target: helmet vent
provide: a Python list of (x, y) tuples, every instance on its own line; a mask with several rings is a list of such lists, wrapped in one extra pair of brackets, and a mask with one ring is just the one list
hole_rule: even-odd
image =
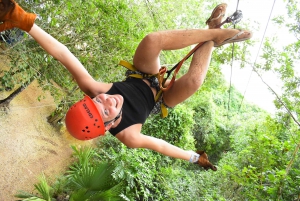
[(96, 124), (95, 122), (94, 125), (94, 126), (98, 128), (101, 128), (101, 126)]
[(85, 132), (90, 133), (90, 130), (87, 130), (90, 128), (87, 126), (86, 125), (85, 129), (82, 130), (82, 132)]

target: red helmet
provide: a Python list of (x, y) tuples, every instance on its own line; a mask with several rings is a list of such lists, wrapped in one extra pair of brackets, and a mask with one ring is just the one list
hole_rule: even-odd
[(89, 96), (85, 96), (84, 98), (73, 105), (69, 110), (66, 115), (65, 121), (67, 129), (72, 136), (80, 140), (89, 140), (105, 134), (105, 126), (102, 118), (93, 101)]

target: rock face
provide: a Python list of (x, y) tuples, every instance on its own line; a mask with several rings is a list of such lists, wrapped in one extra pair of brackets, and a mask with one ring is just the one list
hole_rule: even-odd
[[(43, 173), (51, 180), (65, 171), (68, 167), (72, 160), (71, 156), (72, 152), (71, 145), (88, 146), (92, 145), (93, 141), (79, 141), (70, 136), (67, 132), (63, 131), (59, 132), (52, 127), (47, 121), (46, 117), (55, 109), (55, 105), (51, 96), (44, 93), (39, 87), (36, 81), (30, 85), (12, 101), (10, 105), (10, 110), (6, 113), (0, 109), (0, 187), (0, 200), (15, 200), (14, 196), (20, 189), (32, 193), (34, 188), (33, 184), (37, 183), (39, 176)], [(4, 92), (0, 92), (0, 99), (3, 99), (10, 93)], [(39, 95), (45, 95), (47, 98), (40, 101), (36, 100)], [(4, 65), (0, 61), (0, 69)]]

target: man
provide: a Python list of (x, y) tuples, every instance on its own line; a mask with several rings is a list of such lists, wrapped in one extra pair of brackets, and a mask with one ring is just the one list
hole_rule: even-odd
[[(105, 131), (109, 131), (128, 147), (135, 148), (145, 148), (150, 149), (171, 157), (187, 160), (193, 163), (197, 163), (205, 168), (217, 169), (209, 162), (205, 153), (187, 151), (172, 145), (163, 140), (152, 137), (141, 133), (142, 126), (156, 104), (154, 98), (158, 91), (157, 86), (153, 85), (149, 79), (141, 79), (128, 77), (125, 82), (106, 83), (95, 81), (76, 57), (69, 51), (67, 47), (59, 42), (34, 23), (36, 15), (31, 13), (26, 12), (12, 0), (0, 0), (0, 21), (3, 22), (0, 26), (0, 31), (2, 31), (16, 27), (28, 32), (41, 46), (46, 51), (64, 65), (73, 76), (81, 89), (87, 96), (73, 105), (68, 112), (66, 116), (66, 126), (71, 135), (82, 140), (86, 140), (94, 138), (100, 135), (104, 135)], [(229, 43), (243, 41), (248, 39), (252, 36), (251, 32), (232, 29), (212, 29), (220, 24), (226, 10), (226, 4), (220, 4), (215, 8), (207, 22), (210, 29), (170, 30), (151, 33), (144, 37), (138, 46), (133, 59), (133, 65), (139, 73), (149, 75), (158, 74), (160, 67), (160, 63), (159, 56), (162, 50), (175, 50), (203, 42), (205, 42), (194, 54), (188, 72), (173, 83), (169, 90), (163, 92), (162, 97), (159, 101), (167, 107), (171, 108), (184, 101), (198, 90), (205, 78), (209, 65), (214, 46), (219, 46)]]

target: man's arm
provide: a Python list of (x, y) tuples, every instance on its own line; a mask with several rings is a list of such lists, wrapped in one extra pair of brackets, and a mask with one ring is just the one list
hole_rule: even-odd
[(164, 155), (172, 157), (181, 159), (189, 161), (188, 160), (190, 159), (191, 155), (190, 151), (186, 151), (167, 142), (161, 139), (146, 135), (140, 133), (142, 125), (140, 124), (135, 124), (125, 129), (116, 135), (116, 136), (122, 143), (131, 148), (146, 148), (160, 153)]
[[(131, 148), (145, 148), (153, 150), (167, 156), (180, 159), (186, 160), (195, 163), (195, 162), (206, 170), (211, 169), (215, 171), (218, 169), (209, 162), (207, 154), (203, 151), (198, 151), (197, 154), (192, 151), (187, 151), (173, 145), (161, 139), (156, 138), (151, 136), (144, 135), (140, 133), (142, 125), (140, 124), (135, 124), (125, 129), (115, 136), (122, 142), (122, 143)], [(199, 157), (194, 158), (196, 154)]]
[(44, 50), (52, 56), (63, 64), (72, 75), (83, 92), (91, 96), (95, 96), (101, 93), (107, 92), (110, 88), (112, 84), (108, 84), (95, 81), (94, 79), (88, 72), (78, 59), (71, 53), (67, 47), (58, 41), (35, 24), (34, 24), (29, 33), (40, 45)]

